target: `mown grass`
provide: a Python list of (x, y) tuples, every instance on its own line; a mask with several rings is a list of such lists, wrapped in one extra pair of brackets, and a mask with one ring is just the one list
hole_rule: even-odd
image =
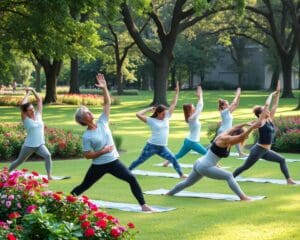
[[(240, 183), (242, 189), (249, 195), (263, 195), (267, 196), (266, 200), (251, 202), (230, 202), (226, 201), (192, 198), (185, 198), (145, 195), (145, 198), (150, 205), (156, 205), (176, 207), (176, 211), (148, 214), (131, 213), (108, 209), (107, 211), (118, 217), (121, 222), (133, 221), (140, 233), (137, 235), (137, 239), (158, 239), (162, 240), (173, 239), (185, 239), (189, 240), (202, 239), (212, 240), (253, 239), (257, 240), (278, 239), (300, 239), (299, 194), (299, 187), (283, 185), (251, 183)], [(125, 151), (121, 155), (120, 159), (128, 166), (139, 154), (150, 134), (148, 127), (136, 119), (135, 112), (147, 106), (151, 102), (152, 92), (140, 92), (139, 96), (124, 96), (120, 97), (122, 105), (112, 106), (111, 115), (112, 128), (115, 133), (123, 136), (123, 143), (122, 147)], [(49, 187), (55, 191), (62, 191), (67, 193), (76, 185), (80, 183), (90, 164), (90, 160), (80, 159), (53, 161), (53, 175), (71, 175), (72, 179), (61, 181), (52, 181)], [(136, 202), (131, 194), (127, 184), (107, 175), (84, 194), (94, 199), (132, 203)], [(85, 130), (74, 123), (73, 116), (76, 106), (59, 105), (51, 105), (44, 108), (44, 121), (47, 126), (69, 129), (80, 134)], [(187, 132), (186, 125), (183, 120), (181, 105), (186, 102), (195, 102), (196, 98), (193, 91), (180, 92), (179, 103), (170, 123), (169, 147), (174, 153), (178, 150)], [(220, 120), (216, 105), (217, 99), (221, 97), (232, 101), (234, 92), (230, 91), (205, 91), (204, 98), (205, 105), (201, 117), (202, 126), (201, 137), (201, 143), (207, 144), (206, 131), (208, 124)], [(255, 105), (264, 103), (267, 92), (250, 92), (243, 92), (239, 108), (234, 113), (234, 122), (237, 123), (254, 119), (250, 109)], [(261, 161), (244, 174), (244, 176), (273, 178), (283, 179), (278, 164)], [(191, 191), (223, 193), (233, 194), (225, 182), (205, 178), (187, 190)], [(177, 183), (178, 179), (136, 176), (144, 191), (161, 188), (170, 188)], [(281, 99), (276, 116), (299, 115), (299, 112), (293, 111), (297, 103), (297, 99)], [(18, 108), (8, 107), (0, 107), (0, 122), (19, 122)], [(173, 168), (160, 168), (152, 165), (163, 161), (158, 157), (153, 157), (139, 167), (139, 169), (168, 172), (174, 172)], [(41, 162), (33, 161), (28, 161), (21, 166), (44, 174), (44, 166)], [(229, 171), (232, 171), (243, 162), (233, 157), (221, 161), (222, 166), (230, 166)], [(290, 174), (299, 181), (300, 163), (288, 163)], [(184, 163), (192, 163), (197, 159), (197, 155), (189, 154), (180, 161)], [(299, 154), (282, 153), (289, 158), (300, 158)], [(92, 112), (96, 115), (102, 111), (100, 107), (91, 107)], [(174, 93), (169, 93), (170, 101)], [(8, 166), (8, 163), (1, 163), (2, 166)], [(183, 169), (186, 174), (190, 169)]]

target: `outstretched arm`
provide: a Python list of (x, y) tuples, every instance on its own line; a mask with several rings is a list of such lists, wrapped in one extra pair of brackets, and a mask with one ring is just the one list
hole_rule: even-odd
[(111, 100), (107, 86), (106, 81), (104, 75), (99, 73), (96, 77), (97, 83), (94, 85), (102, 89), (103, 91), (104, 102), (103, 111), (107, 117), (108, 118), (109, 118), (110, 112)]
[(279, 102), (280, 86), (280, 81), (277, 82), (276, 92), (274, 93), (274, 97), (271, 110), (270, 112), (270, 116), (273, 120), (274, 119), (277, 108)]
[(173, 100), (169, 108), (169, 115), (171, 116), (177, 104), (179, 92), (179, 81), (176, 81), (175, 96), (174, 94)]
[(147, 117), (146, 113), (151, 112), (153, 111), (153, 107), (149, 107), (149, 108), (144, 109), (136, 113), (136, 117), (142, 121), (146, 123), (147, 119)]
[(203, 95), (201, 86), (199, 85), (197, 88), (196, 94), (198, 98), (198, 101), (196, 106), (196, 110), (189, 118), (189, 120), (192, 120), (198, 117), (200, 113), (203, 109)]
[(238, 107), (240, 99), (241, 89), (242, 88), (237, 88), (235, 97), (231, 104), (230, 104), (228, 108), (230, 112), (232, 112)]

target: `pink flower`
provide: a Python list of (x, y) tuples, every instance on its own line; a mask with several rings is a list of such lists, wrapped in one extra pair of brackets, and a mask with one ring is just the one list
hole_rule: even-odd
[(37, 208), (37, 206), (35, 205), (31, 205), (27, 207), (26, 212), (26, 213), (30, 213), (34, 212)]
[(6, 201), (6, 204), (5, 204), (7, 208), (10, 208), (11, 204), (12, 205), (11, 201)]

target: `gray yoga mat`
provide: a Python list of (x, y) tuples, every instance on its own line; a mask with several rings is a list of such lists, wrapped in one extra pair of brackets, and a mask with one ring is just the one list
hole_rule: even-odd
[(90, 200), (90, 201), (98, 206), (98, 207), (103, 208), (116, 209), (124, 211), (135, 212), (148, 213), (159, 212), (163, 212), (175, 210), (176, 208), (171, 207), (157, 206), (149, 206), (154, 210), (151, 212), (146, 212), (142, 211), (140, 205), (134, 204), (125, 203), (113, 202), (98, 200)]
[[(277, 184), (286, 185), (287, 183), (285, 179), (275, 179), (261, 178), (245, 177), (240, 176), (236, 177), (236, 179), (238, 182), (248, 182), (265, 183), (270, 183)], [(300, 185), (300, 181), (295, 181), (296, 183), (296, 185)]]
[(176, 173), (157, 172), (152, 171), (136, 170), (132, 170), (131, 172), (135, 175), (149, 176), (158, 177), (164, 177), (175, 178), (179, 178), (179, 175)]
[[(181, 197), (186, 197), (201, 198), (205, 198), (219, 200), (236, 201), (240, 201), (239, 197), (235, 195), (228, 194), (210, 193), (192, 192), (186, 191), (182, 191), (172, 196)], [(158, 189), (156, 190), (148, 191), (144, 192), (145, 194), (154, 195), (162, 195), (166, 194), (169, 190), (165, 189)], [(250, 196), (252, 201), (261, 200), (267, 197), (264, 196)]]
[[(193, 164), (180, 163), (181, 168), (193, 168)], [(165, 167), (163, 165), (163, 163), (156, 163), (158, 164), (153, 164), (153, 166)], [(231, 168), (230, 166), (221, 166), (221, 168), (226, 169)], [(173, 167), (171, 163), (167, 166), (169, 167)]]
[[(62, 180), (69, 179), (72, 177), (70, 176), (52, 176), (53, 180)], [(31, 176), (36, 179), (40, 179), (45, 178), (47, 179), (47, 175), (43, 175), (33, 176), (33, 175), (29, 173), (24, 175), (26, 176), (25, 177)]]
[[(300, 159), (294, 159), (286, 158), (286, 160), (285, 158), (286, 162), (300, 162)], [(246, 160), (247, 158), (248, 157), (245, 157), (241, 158), (236, 158), (242, 160)], [(261, 160), (267, 161), (263, 159), (258, 159)]]

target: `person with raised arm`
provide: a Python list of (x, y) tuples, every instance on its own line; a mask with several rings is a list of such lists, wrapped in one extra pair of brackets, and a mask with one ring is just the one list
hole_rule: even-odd
[(83, 153), (86, 159), (92, 159), (92, 163), (85, 176), (81, 184), (75, 187), (71, 192), (71, 194), (78, 196), (88, 189), (107, 173), (108, 173), (128, 183), (134, 196), (140, 205), (142, 211), (153, 211), (145, 202), (141, 188), (135, 177), (119, 159), (119, 155), (116, 148), (109, 126), (109, 120), (111, 104), (111, 101), (105, 78), (103, 74), (99, 74), (96, 76), (97, 82), (95, 85), (103, 90), (104, 103), (103, 107), (103, 111), (100, 115), (99, 119), (94, 123), (94, 116), (87, 107), (81, 107), (76, 111), (75, 116), (76, 122), (83, 126), (87, 127), (87, 128), (82, 137), (83, 143)]
[[(259, 134), (258, 141), (255, 145), (251, 148), (250, 153), (243, 165), (236, 169), (233, 173), (234, 177), (239, 175), (251, 167), (261, 158), (268, 161), (275, 162), (279, 163), (281, 171), (283, 174), (288, 184), (296, 184), (290, 176), (286, 162), (284, 157), (272, 150), (271, 149), (272, 144), (275, 136), (275, 132), (274, 119), (277, 107), (279, 102), (280, 87), (280, 83), (278, 80), (276, 91), (270, 94), (265, 102), (264, 106), (255, 106), (252, 111), (262, 124), (258, 129)], [(272, 101), (272, 97), (273, 99), (272, 107), (270, 111), (269, 110)]]
[[(185, 138), (182, 146), (177, 154), (175, 154), (176, 159), (178, 160), (184, 156), (190, 151), (192, 150), (202, 155), (205, 155), (207, 151), (206, 148), (199, 143), (201, 131), (201, 124), (199, 121), (201, 111), (202, 113), (203, 107), (203, 95), (201, 86), (199, 84), (196, 91), (196, 95), (198, 99), (196, 107), (191, 103), (184, 104), (183, 106), (183, 110), (185, 121), (187, 124), (189, 128), (189, 133), (186, 138)], [(169, 162), (170, 161), (165, 161), (162, 166), (168, 166)]]
[[(10, 164), (9, 169), (9, 173), (16, 168), (30, 157), (34, 152), (45, 159), (45, 164), (48, 180), (52, 180), (52, 174), (51, 176), (52, 166), (52, 162), (51, 155), (49, 151), (45, 145), (44, 128), (44, 124), (42, 118), (42, 114), (43, 104), (42, 99), (33, 88), (29, 87), (25, 88), (26, 94), (22, 101), (20, 106), (21, 112), (21, 118), (25, 128), (27, 135), (23, 144), (21, 150), (17, 159)], [(27, 100), (31, 92), (33, 94), (37, 102), (37, 110), (35, 110), (34, 106)]]
[[(236, 195), (242, 200), (251, 200), (241, 189), (239, 185), (236, 181), (231, 172), (229, 172), (217, 166), (217, 164), (221, 159), (229, 156), (231, 146), (240, 143), (244, 142), (252, 130), (258, 127), (260, 124), (257, 120), (257, 122), (242, 124), (236, 126), (222, 133), (216, 137), (208, 151), (207, 154), (198, 159), (195, 163), (192, 171), (187, 178), (183, 181), (179, 183), (172, 189), (166, 195), (173, 195), (194, 184), (205, 176), (213, 179), (222, 180), (226, 180), (229, 186)], [(251, 125), (248, 129), (244, 130), (243, 127), (247, 125)]]
[[(237, 88), (234, 100), (229, 105), (229, 102), (227, 100), (221, 99), (218, 100), (218, 108), (220, 112), (221, 119), (221, 123), (220, 126), (217, 131), (217, 135), (218, 135), (227, 130), (231, 128), (233, 123), (233, 118), (232, 114), (236, 109), (238, 106), (240, 101), (241, 89), (242, 88)], [(236, 147), (239, 154), (239, 157), (245, 157), (246, 155), (242, 150), (242, 146), (241, 144), (237, 144)]]
[[(177, 104), (179, 92), (179, 83), (177, 80), (176, 85), (175, 94), (172, 102), (168, 110), (164, 105), (159, 105), (155, 107), (150, 107), (142, 110), (136, 113), (137, 118), (148, 125), (151, 129), (152, 134), (150, 138), (149, 138), (140, 155), (129, 167), (130, 170), (132, 170), (138, 166), (143, 163), (155, 154), (167, 160), (172, 163), (174, 168), (181, 178), (187, 177), (182, 173), (181, 168), (176, 159), (174, 155), (167, 146), (168, 142), (169, 130), (169, 121), (174, 110)], [(146, 114), (152, 111), (152, 114), (149, 118)]]

